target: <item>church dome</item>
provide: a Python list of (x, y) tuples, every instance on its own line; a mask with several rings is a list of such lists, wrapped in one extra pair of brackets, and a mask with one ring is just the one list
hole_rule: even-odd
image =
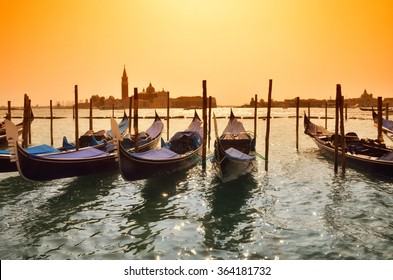
[(155, 92), (155, 88), (152, 86), (151, 81), (149, 85), (146, 89), (146, 93), (148, 94), (153, 93)]

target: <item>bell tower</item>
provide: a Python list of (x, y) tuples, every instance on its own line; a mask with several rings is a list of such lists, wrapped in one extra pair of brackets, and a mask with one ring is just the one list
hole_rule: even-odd
[(125, 67), (124, 65), (123, 75), (122, 76), (121, 87), (122, 99), (123, 101), (127, 101), (128, 97), (128, 79)]

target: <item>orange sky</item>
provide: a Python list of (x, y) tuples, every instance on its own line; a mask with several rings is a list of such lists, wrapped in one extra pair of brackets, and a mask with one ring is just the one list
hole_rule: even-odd
[(268, 80), (273, 79), (273, 99), (280, 100), (291, 98), (335, 98), (336, 83), (340, 83), (345, 97), (359, 97), (364, 89), (376, 96), (393, 97), (393, 1), (389, 0), (340, 0), (319, 1), (311, 0), (292, 1), (276, 0), (103, 0), (58, 0), (0, 0), (0, 106), (6, 106), (9, 99), (13, 105), (22, 105), (24, 92), (30, 96), (33, 105), (48, 105), (51, 98), (53, 102), (72, 101), (74, 97), (74, 85), (78, 85), (80, 99), (86, 99), (93, 95), (121, 97), (121, 75), (125, 64), (128, 76), (131, 95), (135, 86), (142, 90), (151, 82), (155, 88), (169, 90), (172, 97), (187, 95), (198, 95), (202, 93), (202, 80), (207, 79), (208, 95), (215, 96), (219, 105), (240, 105), (248, 102), (257, 93), (259, 99), (267, 99)]

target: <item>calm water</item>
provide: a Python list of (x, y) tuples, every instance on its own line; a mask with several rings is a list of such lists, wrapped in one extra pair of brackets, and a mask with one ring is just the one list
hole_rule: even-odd
[[(299, 152), (295, 148), (295, 128), (294, 109), (273, 109), (271, 125), (269, 172), (264, 171), (264, 160), (258, 158), (258, 169), (255, 173), (228, 184), (222, 184), (215, 178), (209, 162), (204, 172), (200, 165), (184, 173), (158, 180), (124, 181), (118, 173), (110, 173), (91, 176), (34, 183), (25, 181), (15, 173), (0, 174), (0, 259), (225, 259), (393, 259), (393, 181), (371, 176), (348, 168), (345, 177), (334, 175), (332, 162), (322, 156), (310, 138), (304, 134), (301, 120), (299, 132)], [(346, 131), (356, 131), (362, 137), (376, 138), (376, 130), (371, 123), (371, 114), (357, 109), (349, 109), (348, 117), (357, 117), (346, 122)], [(55, 110), (54, 115), (68, 118), (54, 121), (55, 135), (55, 146), (60, 145), (62, 136), (66, 135), (70, 139), (74, 138), (72, 113), (68, 110)], [(33, 121), (33, 144), (50, 143), (49, 120), (37, 119)], [(264, 155), (266, 121), (259, 119), (258, 124), (257, 151)], [(170, 123), (170, 135), (187, 126), (191, 119), (173, 119)], [(96, 130), (109, 127), (110, 119), (96, 119), (93, 124)], [(233, 109), (236, 115), (252, 116), (252, 109)], [(49, 116), (49, 109), (35, 109), (35, 116)], [(192, 116), (192, 111), (172, 110), (170, 114)], [(88, 119), (80, 119), (80, 132), (87, 130)], [(215, 110), (218, 116), (227, 116), (230, 109), (223, 108)], [(147, 128), (153, 120), (141, 119), (139, 128)], [(324, 109), (312, 109), (311, 114), (319, 117), (324, 115)], [(253, 130), (253, 120), (244, 119), (243, 123), (249, 130)], [(219, 132), (223, 129), (227, 120), (218, 118)], [(110, 116), (112, 112), (96, 110), (95, 115)], [(141, 116), (153, 116), (153, 110), (141, 110)], [(324, 124), (324, 119), (314, 119), (314, 123)], [(328, 119), (328, 128), (332, 129), (334, 121)], [(81, 110), (80, 116), (88, 116), (88, 111)], [(260, 109), (260, 115), (266, 115), (266, 109)], [(116, 110), (115, 115), (120, 117), (123, 113)], [(15, 117), (23, 112), (12, 112)], [(334, 116), (333, 111), (329, 110), (329, 116)], [(165, 109), (158, 113), (165, 116)]]

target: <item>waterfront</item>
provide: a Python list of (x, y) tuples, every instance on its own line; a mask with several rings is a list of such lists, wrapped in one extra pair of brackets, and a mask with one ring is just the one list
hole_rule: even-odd
[[(333, 174), (333, 163), (322, 156), (311, 139), (303, 133), (302, 118), (299, 131), (299, 152), (296, 148), (294, 109), (273, 108), (272, 112), (269, 166), (269, 172), (264, 172), (264, 160), (258, 157), (258, 169), (255, 173), (228, 184), (221, 184), (213, 174), (209, 162), (205, 171), (199, 166), (169, 178), (131, 182), (124, 181), (117, 172), (91, 176), (33, 183), (25, 181), (16, 173), (0, 174), (0, 259), (7, 259), (257, 259), (393, 259), (393, 182), (348, 168), (345, 177)], [(376, 138), (376, 128), (372, 126), (371, 113), (351, 108), (347, 114), (355, 119), (346, 120), (346, 131), (356, 131), (360, 137)], [(73, 140), (74, 128), (71, 110), (55, 111), (55, 115), (67, 118), (54, 120), (55, 136), (55, 146), (60, 144), (63, 136)], [(32, 126), (32, 144), (49, 143), (49, 119), (35, 119)], [(257, 152), (264, 155), (266, 121), (258, 119)], [(170, 135), (189, 124), (187, 119), (171, 119), (170, 124)], [(109, 119), (96, 119), (94, 123), (95, 130), (109, 127)], [(170, 115), (191, 117), (194, 112), (173, 109)], [(252, 109), (235, 108), (235, 115), (252, 116)], [(229, 108), (213, 109), (218, 116), (228, 116)], [(248, 130), (253, 130), (253, 119), (244, 119), (243, 123)], [(88, 119), (80, 119), (80, 132), (87, 130)], [(149, 126), (152, 119), (141, 119), (139, 123), (141, 129)], [(324, 109), (311, 109), (311, 114), (320, 117), (324, 115)], [(40, 109), (33, 111), (38, 116), (48, 116), (48, 110)], [(223, 129), (228, 120), (218, 119), (219, 132)], [(140, 111), (140, 116), (152, 116), (153, 110)], [(111, 111), (95, 111), (97, 115), (110, 116)], [(334, 120), (328, 119), (328, 128), (333, 129)], [(266, 108), (258, 110), (260, 116), (266, 115)], [(314, 122), (323, 125), (325, 120), (315, 118)], [(78, 115), (87, 116), (89, 110), (84, 110)], [(167, 114), (165, 110), (158, 110), (161, 116)], [(117, 110), (115, 116), (121, 117), (122, 112)], [(334, 116), (333, 111), (329, 108), (329, 116)]]

